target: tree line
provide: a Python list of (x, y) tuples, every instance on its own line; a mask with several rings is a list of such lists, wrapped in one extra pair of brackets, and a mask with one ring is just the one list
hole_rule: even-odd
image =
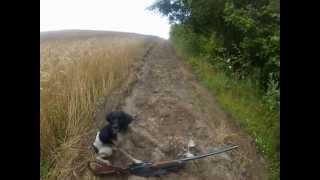
[(249, 80), (255, 83), (261, 91), (265, 100), (271, 109), (279, 109), (280, 101), (279, 85), (280, 79), (280, 9), (279, 0), (158, 0), (148, 9), (159, 12), (163, 15), (168, 17), (171, 25), (170, 36), (171, 41), (182, 49), (184, 53), (189, 55), (203, 58), (232, 77), (241, 80)]

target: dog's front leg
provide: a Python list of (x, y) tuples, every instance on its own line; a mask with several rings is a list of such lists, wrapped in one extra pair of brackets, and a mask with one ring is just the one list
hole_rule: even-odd
[(117, 136), (117, 141), (119, 142), (123, 142), (124, 138), (122, 134), (120, 132)]
[(118, 140), (112, 140), (112, 144), (117, 147), (119, 146), (119, 144)]

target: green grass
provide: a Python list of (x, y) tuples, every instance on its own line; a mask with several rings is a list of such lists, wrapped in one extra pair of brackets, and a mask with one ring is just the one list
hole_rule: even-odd
[(270, 179), (274, 180), (279, 179), (280, 169), (280, 157), (279, 150), (280, 152), (279, 119), (280, 111), (271, 111), (263, 101), (262, 98), (262, 94), (250, 80), (244, 81), (237, 81), (229, 77), (224, 73), (213, 66), (201, 58), (187, 58), (187, 62), (192, 66), (193, 70), (203, 85), (207, 87), (217, 98), (220, 105), (225, 111), (230, 113), (243, 129), (245, 129), (251, 136), (255, 138), (258, 150), (266, 157), (270, 172)]
[(49, 172), (49, 163), (47, 161), (41, 160), (40, 163), (40, 178), (43, 178), (47, 176)]

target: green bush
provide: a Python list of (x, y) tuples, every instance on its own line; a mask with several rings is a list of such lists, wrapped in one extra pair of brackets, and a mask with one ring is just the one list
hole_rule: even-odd
[(280, 72), (280, 35), (279, 31), (280, 27), (280, 21), (279, 0), (257, 0), (253, 1), (247, 0), (199, 0), (195, 1), (189, 0), (159, 0), (150, 9), (158, 11), (164, 15), (168, 16), (172, 25), (170, 35), (171, 40), (186, 53), (193, 56), (205, 57), (208, 61), (221, 69), (231, 76), (237, 79), (252, 79), (266, 95), (267, 104), (270, 104), (274, 109), (274, 104), (279, 104), (279, 102), (269, 102), (272, 100), (277, 100), (280, 98), (271, 98), (271, 94), (279, 90)]
[[(214, 90), (220, 100), (221, 105), (228, 111), (232, 113), (240, 123), (255, 139), (259, 149), (270, 161), (271, 179), (279, 179), (279, 149), (280, 145), (279, 136), (280, 85), (280, 15), (279, 0), (159, 0), (149, 8), (159, 12), (164, 16), (168, 16), (171, 24), (170, 39), (176, 49), (187, 58), (197, 74), (209, 88)], [(213, 74), (206, 72), (201, 68), (204, 62), (206, 66), (221, 72), (213, 75), (215, 77), (209, 77)], [(257, 111), (255, 107), (259, 107), (262, 110)], [(233, 94), (239, 94), (235, 98)]]
[(275, 110), (281, 109), (280, 108), (280, 94), (279, 83), (271, 78), (270, 79), (270, 83), (269, 81), (268, 89), (266, 93), (263, 98), (264, 101), (267, 105), (270, 111)]

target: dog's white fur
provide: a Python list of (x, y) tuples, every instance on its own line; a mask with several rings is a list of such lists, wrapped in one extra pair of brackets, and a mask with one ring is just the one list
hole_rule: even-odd
[(100, 139), (99, 136), (100, 132), (97, 132), (97, 134), (95, 140), (93, 144), (98, 150), (98, 155), (97, 155), (96, 159), (105, 163), (109, 164), (111, 163), (107, 160), (103, 158), (107, 158), (111, 156), (112, 155), (112, 151), (113, 151), (111, 146), (106, 144), (103, 144)]

